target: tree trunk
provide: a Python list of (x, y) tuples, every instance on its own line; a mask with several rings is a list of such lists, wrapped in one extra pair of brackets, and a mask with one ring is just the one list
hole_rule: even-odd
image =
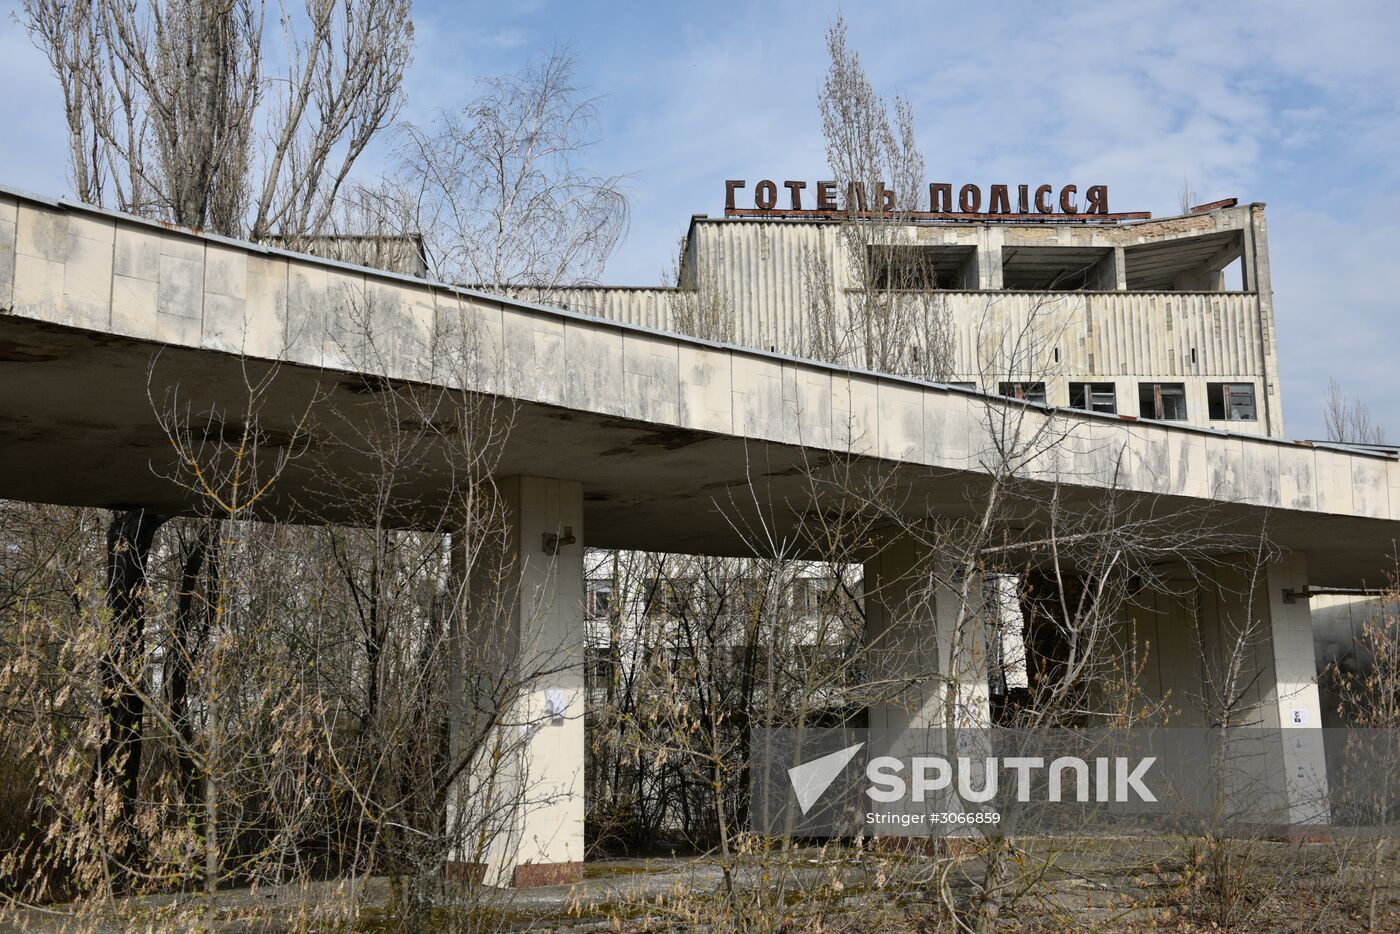
[(144, 642), (146, 565), (155, 532), (166, 518), (138, 508), (115, 514), (108, 529), (107, 572), (107, 605), (110, 612), (108, 647), (101, 663), (101, 703), (103, 718), (98, 753), (96, 778), (99, 792), (115, 786), (119, 795), (121, 828), (126, 837), (125, 857), (134, 854), (137, 783), (140, 771), (145, 700), (141, 682), (144, 666)]
[[(197, 539), (185, 553), (172, 642), (166, 661), (165, 688), (167, 707), (177, 732), (176, 757), (183, 802), (186, 807), (199, 807), (203, 797), (195, 751), (194, 733), (188, 710), (189, 680), (200, 645), (208, 631), (212, 608), (217, 598), (217, 567), (218, 521), (210, 519), (201, 523)], [(207, 558), (209, 566), (203, 606), (196, 606), (200, 580)]]

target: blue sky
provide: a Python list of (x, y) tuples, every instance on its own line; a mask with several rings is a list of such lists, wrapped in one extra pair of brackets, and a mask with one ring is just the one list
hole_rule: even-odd
[[(1329, 376), (1369, 403), (1393, 442), (1400, 440), (1397, 367), (1400, 363), (1400, 63), (1400, 7), (1392, 2), (1153, 3), (865, 3), (845, 6), (850, 38), (878, 89), (911, 99), (932, 181), (1108, 183), (1113, 209), (1175, 213), (1183, 175), (1204, 200), (1235, 196), (1267, 203), (1287, 434), (1296, 437), (1322, 436), (1321, 402)], [(691, 213), (720, 213), (724, 178), (817, 178), (826, 174), (815, 97), (825, 66), (823, 31), (837, 3), (433, 3), (420, 1), (415, 10), (418, 42), (405, 117), (418, 123), (471, 97), (476, 76), (514, 70), (531, 54), (561, 41), (573, 44), (580, 82), (602, 97), (599, 137), (588, 166), (598, 173), (625, 174), (633, 205), (632, 229), (606, 271), (605, 282), (658, 282)], [(0, 182), (45, 193), (68, 192), (56, 84), (13, 16), (14, 0), (0, 0), (0, 128)], [(369, 166), (389, 164), (380, 150)]]

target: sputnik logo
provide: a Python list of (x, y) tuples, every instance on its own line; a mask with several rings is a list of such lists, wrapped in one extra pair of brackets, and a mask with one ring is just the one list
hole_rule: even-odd
[(866, 743), (862, 742), (837, 752), (827, 755), (788, 769), (788, 774), (803, 815), (807, 814), (810, 808), (821, 796)]

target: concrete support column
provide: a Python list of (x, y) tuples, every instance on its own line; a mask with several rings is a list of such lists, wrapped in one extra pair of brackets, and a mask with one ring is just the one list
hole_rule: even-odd
[(975, 275), (973, 288), (985, 291), (994, 291), (1003, 289), (1002, 249), (1004, 235), (1000, 229), (983, 227), (979, 232), (978, 243), (972, 261), (975, 265), (972, 271)]
[(461, 828), (460, 844), (450, 858), (457, 871), (478, 874), (487, 884), (528, 886), (569, 882), (582, 878), (584, 799), (584, 561), (582, 488), (578, 482), (522, 476), (499, 480), (489, 520), (473, 521), (452, 537), (452, 593), (458, 595), (452, 619), (452, 744), (455, 758), (474, 751), (472, 763), (455, 792), (449, 822)]
[[(960, 755), (967, 758), (972, 788), (985, 786), (984, 758), (989, 751), (981, 728), (990, 725), (986, 646), (980, 577), (966, 582), (957, 569), (908, 536), (895, 535), (880, 543), (879, 552), (866, 562), (864, 587), (867, 627), (867, 671), (872, 687), (887, 699), (869, 706), (869, 752), (903, 759), (919, 756), (942, 756), (961, 769)], [(919, 802), (910, 798), (884, 806), (886, 811), (902, 810), (908, 813), (962, 811), (956, 778), (949, 787)], [(930, 836), (977, 836), (974, 824), (941, 833), (930, 824)]]
[[(1285, 591), (1303, 592), (1308, 584), (1305, 554), (1290, 553), (1251, 574), (1242, 567), (1216, 569), (1198, 588), (1191, 588), (1192, 578), (1184, 573), (1175, 580), (1176, 591), (1141, 597), (1144, 609), (1138, 619), (1138, 637), (1150, 643), (1150, 668), (1142, 673), (1142, 687), (1148, 695), (1167, 696), (1179, 711), (1169, 722), (1176, 727), (1212, 728), (1227, 720), (1233, 728), (1229, 769), (1238, 783), (1229, 792), (1254, 823), (1288, 826), (1294, 832), (1307, 833), (1307, 827), (1328, 822), (1327, 784), (1310, 607), (1306, 599), (1288, 602)], [(1231, 679), (1232, 658), (1237, 659), (1238, 671)]]
[(1292, 599), (1287, 593), (1305, 593), (1308, 585), (1306, 555), (1291, 552), (1268, 566), (1267, 576), (1269, 651), (1265, 660), (1272, 668), (1272, 677), (1267, 684), (1262, 713), (1265, 724), (1276, 723), (1284, 735), (1282, 755), (1289, 824), (1294, 827), (1327, 823), (1330, 819), (1327, 776), (1321, 730), (1322, 722), (1310, 604), (1306, 599)]
[[(980, 580), (959, 581), (957, 570), (908, 536), (899, 535), (882, 542), (877, 554), (865, 563), (865, 599), (867, 626), (867, 674), (873, 684), (904, 685), (884, 702), (869, 705), (870, 729), (897, 733), (943, 728), (950, 708), (957, 728), (981, 728), (990, 724), (985, 627)], [(963, 590), (968, 596), (968, 611), (963, 613)]]
[(1089, 288), (1096, 291), (1126, 291), (1126, 271), (1123, 247), (1113, 247), (1089, 272)]

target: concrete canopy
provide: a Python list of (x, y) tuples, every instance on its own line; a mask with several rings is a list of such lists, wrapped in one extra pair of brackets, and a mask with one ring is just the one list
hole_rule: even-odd
[(250, 417), (247, 385), (268, 379), (255, 410), (263, 465), (296, 454), (260, 505), (262, 514), (299, 522), (354, 522), (359, 491), (379, 483), (383, 465), (369, 450), (391, 445), (402, 462), (393, 482), (404, 525), (439, 526), (466, 447), (455, 413), (487, 399), (512, 421), (493, 472), (575, 479), (583, 484), (590, 546), (747, 555), (791, 534), (802, 513), (821, 506), (810, 481), (835, 462), (890, 481), (908, 515), (966, 515), (988, 481), (989, 453), (1010, 433), (1052, 432), (1060, 440), (1024, 465), (1029, 487), (1058, 485), (1087, 509), (1111, 497), (1157, 516), (1209, 509), (1220, 525), (1245, 533), (1266, 526), (1276, 544), (1308, 553), (1312, 582), (1345, 587), (1379, 580), (1400, 533), (1400, 463), (1396, 457), (1005, 402), (962, 389), (849, 370), (642, 329), (555, 309), (167, 227), (82, 206), (0, 190), (0, 496), (42, 502), (194, 512), (197, 499), (175, 480), (178, 459), (158, 416), (176, 411), (185, 436), (207, 444), (230, 439)]

